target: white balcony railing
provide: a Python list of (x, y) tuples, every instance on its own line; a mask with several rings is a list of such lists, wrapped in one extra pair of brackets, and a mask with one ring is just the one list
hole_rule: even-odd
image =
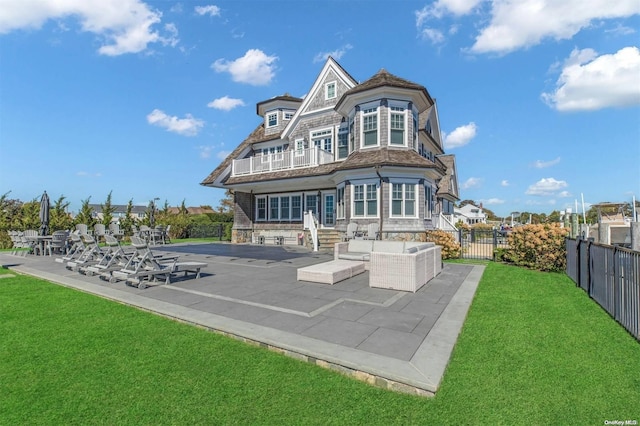
[(232, 176), (236, 176), (263, 173), (274, 171), (315, 166), (330, 163), (334, 161), (333, 154), (317, 147), (300, 150), (291, 150), (283, 152), (251, 157), (232, 161)]

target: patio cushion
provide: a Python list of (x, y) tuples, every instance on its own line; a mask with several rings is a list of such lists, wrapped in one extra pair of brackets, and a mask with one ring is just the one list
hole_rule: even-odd
[(339, 255), (339, 259), (348, 260), (369, 261), (370, 259), (370, 252), (354, 252), (348, 251), (350, 252), (343, 253)]
[(373, 245), (373, 240), (363, 240), (353, 239), (349, 241), (348, 252), (363, 253), (368, 253), (372, 251)]
[(381, 241), (375, 240), (373, 247), (373, 251), (377, 252), (390, 253), (403, 253), (404, 249), (404, 241)]

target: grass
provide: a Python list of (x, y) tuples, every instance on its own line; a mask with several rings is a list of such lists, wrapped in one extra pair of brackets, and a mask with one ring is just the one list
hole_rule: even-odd
[(347, 377), (209, 332), (26, 276), (0, 278), (0, 424), (411, 424), (604, 424), (604, 420), (640, 419), (640, 345), (564, 275), (537, 272), (489, 262), (437, 397), (426, 399), (377, 389)]

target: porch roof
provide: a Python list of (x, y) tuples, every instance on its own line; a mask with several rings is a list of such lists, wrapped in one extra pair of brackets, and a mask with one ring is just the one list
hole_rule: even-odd
[[(413, 150), (401, 149), (378, 148), (369, 150), (354, 152), (343, 161), (330, 163), (314, 167), (286, 169), (257, 175), (246, 175), (231, 177), (225, 182), (228, 185), (248, 183), (259, 181), (267, 181), (327, 175), (340, 171), (360, 169), (377, 166), (397, 166), (414, 168), (439, 169), (440, 167), (433, 162), (421, 156)], [(442, 174), (446, 171), (441, 170)]]

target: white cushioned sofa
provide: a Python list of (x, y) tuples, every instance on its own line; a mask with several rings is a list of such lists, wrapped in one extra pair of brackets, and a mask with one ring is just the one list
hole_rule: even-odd
[(365, 269), (370, 269), (369, 286), (374, 287), (415, 292), (442, 271), (441, 247), (431, 242), (417, 242), (366, 240), (353, 240), (343, 243), (335, 244), (334, 255), (335, 260), (365, 261)]

